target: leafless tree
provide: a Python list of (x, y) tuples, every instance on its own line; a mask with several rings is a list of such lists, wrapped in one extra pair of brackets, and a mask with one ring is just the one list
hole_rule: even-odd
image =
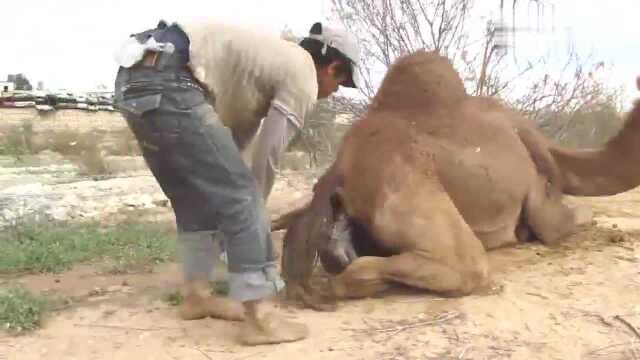
[[(495, 0), (501, 17), (487, 20), (483, 36), (474, 39), (471, 35), (471, 14), (475, 4), (474, 0), (332, 0), (332, 15), (359, 38), (363, 50), (361, 72), (364, 85), (360, 90), (366, 100), (361, 102), (339, 97), (335, 103), (341, 111), (360, 113), (366, 108), (365, 104), (375, 93), (377, 84), (388, 68), (398, 57), (418, 49), (434, 50), (449, 58), (460, 73), (470, 94), (500, 97), (508, 104), (538, 122), (549, 121), (554, 113), (575, 113), (611, 93), (593, 74), (603, 67), (603, 63), (594, 63), (592, 58), (580, 56), (572, 44), (568, 45), (563, 69), (553, 72), (549, 68), (547, 54), (542, 54), (537, 58), (519, 66), (517, 71), (506, 71), (514, 68), (507, 54), (514, 51), (513, 32), (524, 30), (531, 31), (541, 31), (540, 19), (534, 28), (517, 26), (516, 9), (520, 6), (532, 6), (538, 18), (545, 16), (555, 16), (552, 0)], [(557, 136), (563, 136), (570, 124), (557, 128)], [(511, 25), (505, 20), (507, 11), (511, 12)]]
[(447, 1), (443, 0), (372, 0), (332, 0), (333, 12), (359, 39), (363, 48), (361, 73), (364, 84), (360, 91), (369, 99), (376, 93), (375, 79), (385, 72), (390, 65), (400, 56), (421, 48), (436, 50), (455, 61), (468, 46), (469, 38), (465, 30), (465, 22), (472, 0)]
[[(479, 39), (473, 39), (468, 25), (474, 0), (332, 0), (333, 13), (342, 23), (359, 37), (363, 50), (363, 63), (360, 70), (364, 85), (359, 91), (369, 100), (376, 92), (376, 83), (397, 57), (419, 49), (434, 50), (449, 58), (460, 71), (471, 94), (496, 96), (509, 90), (514, 80), (531, 71), (540, 60), (529, 64), (512, 78), (505, 78), (502, 74), (507, 65), (505, 61), (507, 52), (509, 33), (512, 29), (507, 27), (503, 19), (494, 19), (487, 21), (484, 33)], [(338, 102), (345, 109), (361, 111), (365, 108), (361, 102), (349, 103), (345, 98)], [(500, 6), (505, 7), (502, 0)]]

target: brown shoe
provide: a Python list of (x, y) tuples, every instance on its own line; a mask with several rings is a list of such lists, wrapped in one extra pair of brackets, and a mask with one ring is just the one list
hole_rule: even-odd
[(192, 283), (187, 285), (187, 290), (183, 302), (180, 306), (179, 311), (180, 317), (185, 320), (194, 320), (209, 317), (233, 321), (243, 321), (245, 318), (245, 313), (242, 304), (229, 298), (210, 295), (203, 283)]
[(239, 340), (244, 345), (250, 346), (281, 343), (298, 341), (307, 338), (309, 334), (309, 330), (306, 325), (289, 321), (274, 313), (267, 313), (263, 315), (258, 314), (255, 308), (250, 308), (256, 304), (250, 305), (244, 304), (247, 310), (246, 319), (242, 327)]

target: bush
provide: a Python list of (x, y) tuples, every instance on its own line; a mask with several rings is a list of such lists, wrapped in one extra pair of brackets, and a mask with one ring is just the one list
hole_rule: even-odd
[(49, 300), (43, 297), (37, 296), (22, 288), (18, 287), (13, 287), (0, 290), (0, 325), (11, 334), (19, 334), (35, 330), (40, 327), (47, 312), (51, 310), (51, 304)]

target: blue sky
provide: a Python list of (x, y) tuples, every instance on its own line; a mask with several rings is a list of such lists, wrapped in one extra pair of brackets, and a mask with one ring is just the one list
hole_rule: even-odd
[[(192, 20), (208, 18), (260, 27), (267, 31), (279, 32), (286, 24), (298, 35), (305, 34), (312, 23), (325, 17), (329, 0), (182, 0), (178, 1), (156, 0), (103, 1), (87, 0), (22, 0), (18, 1), (3, 1), (0, 25), (3, 33), (2, 50), (0, 57), (0, 78), (5, 78), (7, 73), (24, 72), (34, 84), (41, 79), (48, 88), (57, 89), (88, 90), (99, 84), (111, 86), (116, 68), (112, 55), (115, 48), (128, 34), (154, 26), (159, 18), (174, 20)], [(573, 0), (556, 0), (555, 16), (545, 16), (545, 21), (554, 23), (557, 32), (540, 35), (521, 35), (516, 42), (518, 53), (522, 58), (539, 55), (541, 51), (557, 50), (563, 36), (570, 34), (583, 52), (593, 52), (595, 58), (612, 67), (607, 80), (614, 85), (624, 85), (630, 98), (640, 95), (635, 90), (635, 76), (640, 74), (640, 32), (634, 18), (640, 14), (640, 1), (634, 0), (585, 1)], [(487, 5), (497, 1), (479, 0), (479, 14), (488, 15), (496, 9)], [(519, 22), (526, 25), (530, 16), (523, 7), (518, 15)]]

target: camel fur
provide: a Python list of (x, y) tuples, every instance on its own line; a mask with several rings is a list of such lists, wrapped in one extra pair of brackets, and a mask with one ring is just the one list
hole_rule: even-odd
[[(338, 298), (355, 298), (372, 296), (398, 283), (450, 296), (466, 295), (486, 285), (490, 274), (486, 251), (534, 239), (550, 245), (560, 242), (580, 226), (591, 221), (588, 209), (573, 209), (561, 202), (565, 194), (580, 196), (606, 196), (626, 191), (640, 185), (640, 140), (640, 102), (636, 102), (622, 130), (601, 149), (580, 151), (563, 148), (551, 142), (528, 119), (492, 98), (468, 95), (459, 76), (448, 59), (432, 52), (418, 51), (398, 59), (389, 70), (367, 111), (345, 135), (333, 164), (316, 183), (311, 202), (275, 220), (274, 228), (286, 228), (283, 268), (292, 296), (313, 293), (308, 281), (318, 254), (326, 270), (335, 275), (332, 292)], [(352, 231), (349, 237), (336, 240), (333, 234), (339, 221), (346, 221)]]

